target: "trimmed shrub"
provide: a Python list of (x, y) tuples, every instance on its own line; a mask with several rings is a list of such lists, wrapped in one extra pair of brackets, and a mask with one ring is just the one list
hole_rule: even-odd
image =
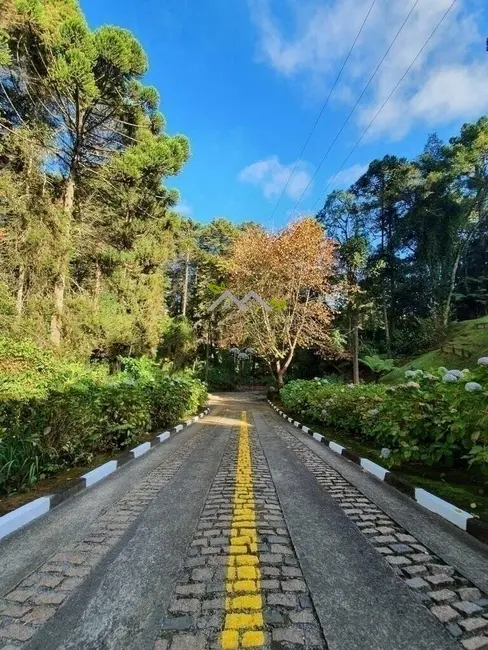
[[(0, 494), (5, 494), (34, 484), (37, 480), (62, 468), (89, 463), (94, 455), (122, 449), (135, 444), (150, 432), (167, 426), (195, 412), (207, 401), (207, 386), (187, 372), (170, 374), (148, 359), (122, 359), (124, 371), (112, 376), (102, 369), (93, 369), (82, 364), (57, 364), (47, 355), (44, 364), (17, 364), (19, 373), (0, 374)], [(23, 385), (22, 380), (27, 375), (29, 380)]]
[(451, 467), (456, 464), (478, 465), (481, 470), (486, 470), (488, 459), (488, 368), (480, 364), (475, 371), (448, 371), (443, 368), (434, 373), (426, 373), (422, 371), (407, 371), (404, 384), (393, 387), (373, 384), (338, 386), (320, 380), (291, 382), (282, 389), (280, 395), (285, 406), (308, 420), (347, 431), (358, 438), (375, 440), (379, 446), (391, 451), (389, 458), (390, 465), (411, 461), (433, 466), (437, 465)]

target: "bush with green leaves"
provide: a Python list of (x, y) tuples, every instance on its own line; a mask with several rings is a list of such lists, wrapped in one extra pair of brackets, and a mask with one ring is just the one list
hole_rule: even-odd
[[(37, 363), (11, 363), (10, 373), (0, 373), (0, 494), (6, 494), (33, 484), (39, 479), (65, 467), (89, 464), (95, 455), (119, 450), (135, 444), (152, 431), (161, 429), (195, 412), (207, 401), (206, 385), (187, 372), (169, 374), (150, 359), (121, 359), (123, 372), (111, 376), (104, 368), (62, 363), (57, 364), (47, 353), (44, 365), (38, 363), (37, 350), (24, 348), (27, 358), (32, 352)], [(27, 374), (30, 381), (22, 388), (22, 379)], [(18, 372), (11, 372), (15, 365)]]
[(451, 371), (441, 367), (437, 372), (407, 371), (404, 384), (396, 386), (370, 384), (338, 386), (318, 380), (289, 382), (280, 392), (282, 402), (286, 407), (309, 421), (344, 430), (361, 439), (374, 440), (381, 447), (388, 450), (388, 463), (393, 466), (406, 462), (416, 462), (431, 466), (475, 465), (485, 472), (488, 464), (488, 360), (481, 359), (477, 370)]

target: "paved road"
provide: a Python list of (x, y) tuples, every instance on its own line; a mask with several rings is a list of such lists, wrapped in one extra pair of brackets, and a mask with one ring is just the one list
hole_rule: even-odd
[(0, 650), (192, 650), (245, 648), (359, 650), (480, 650), (488, 646), (488, 549), (281, 420), (260, 396), (243, 395), (214, 396), (210, 415), (104, 481), (68, 501), (31, 526), (3, 540), (0, 546)]

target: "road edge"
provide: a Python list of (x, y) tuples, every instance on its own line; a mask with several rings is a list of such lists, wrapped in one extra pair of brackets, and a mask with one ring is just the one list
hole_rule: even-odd
[(363, 458), (339, 444), (312, 430), (308, 427), (290, 417), (275, 405), (271, 400), (267, 399), (268, 404), (280, 415), (290, 423), (312, 437), (319, 442), (328, 446), (330, 450), (358, 465), (364, 470), (390, 486), (400, 491), (426, 509), (440, 516), (483, 543), (488, 544), (488, 525), (467, 512), (423, 489), (416, 487), (402, 477), (381, 466), (367, 458)]
[(207, 404), (204, 410), (192, 417), (157, 435), (151, 440), (137, 446), (115, 460), (109, 460), (80, 477), (70, 481), (50, 495), (40, 497), (23, 505), (0, 517), (0, 541), (17, 530), (29, 524), (59, 505), (89, 487), (103, 480), (125, 466), (129, 462), (141, 457), (167, 440), (172, 436), (195, 423), (209, 413), (210, 408)]

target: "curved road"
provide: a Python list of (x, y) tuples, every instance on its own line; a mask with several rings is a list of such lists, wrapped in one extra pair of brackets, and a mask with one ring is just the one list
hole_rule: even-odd
[(246, 394), (213, 396), (210, 414), (148, 454), (52, 511), (33, 524), (0, 542), (0, 650), (191, 650), (248, 648), (358, 650), (478, 650), (488, 649), (488, 549), (484, 546), (280, 419), (262, 397)]

